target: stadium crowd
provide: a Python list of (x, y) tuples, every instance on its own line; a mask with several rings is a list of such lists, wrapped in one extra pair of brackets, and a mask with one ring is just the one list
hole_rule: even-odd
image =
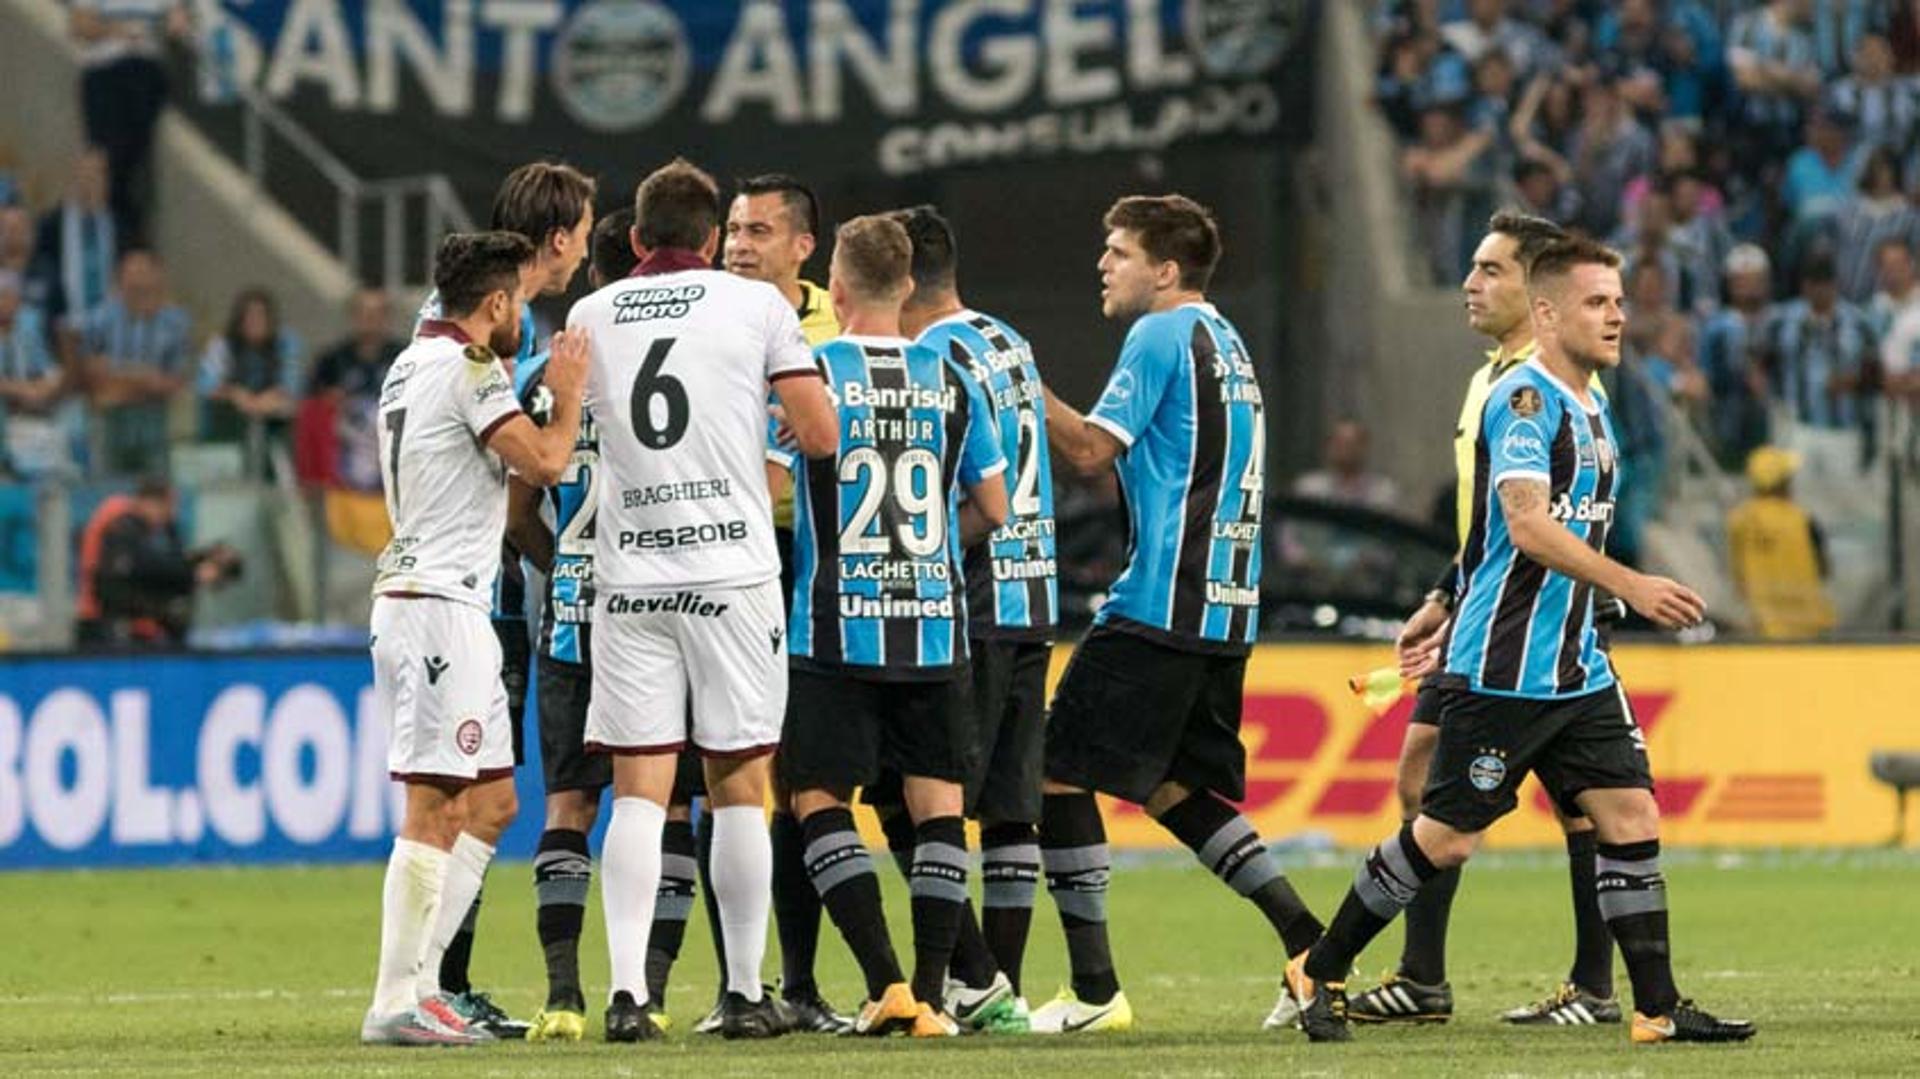
[(1633, 559), (1675, 450), (1677, 416), (1686, 418), (1724, 468), (1738, 471), (1763, 444), (1791, 444), (1825, 480), (1853, 482), (1898, 433), (1888, 429), (1916, 398), (1915, 347), (1920, 344), (1920, 292), (1914, 285), (1920, 225), (1920, 5), (1844, 0), (1391, 0), (1378, 8), (1376, 103), (1403, 143), (1399, 167), (1411, 201), (1419, 252), (1438, 284), (1463, 279), (1481, 225), (1495, 208), (1517, 206), (1605, 240), (1628, 255), (1627, 288), (1634, 311), (1625, 364), (1612, 379), (1625, 460), (1649, 481), (1621, 511), (1621, 552)]

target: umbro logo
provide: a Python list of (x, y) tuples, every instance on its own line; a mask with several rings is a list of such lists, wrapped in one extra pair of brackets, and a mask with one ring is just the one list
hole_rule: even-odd
[(439, 656), (429, 656), (424, 661), (430, 685), (437, 685), (438, 678), (448, 668), (449, 663)]
[(783, 629), (775, 627), (770, 629), (768, 634), (770, 641), (772, 653), (777, 655), (780, 651), (784, 633)]

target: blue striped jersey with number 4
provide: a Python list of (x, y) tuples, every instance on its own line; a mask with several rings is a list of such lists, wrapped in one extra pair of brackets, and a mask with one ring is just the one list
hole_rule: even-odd
[(1493, 386), (1481, 416), (1472, 522), (1462, 553), (1462, 585), (1446, 661), (1447, 673), (1463, 677), (1476, 692), (1543, 699), (1573, 697), (1613, 686), (1616, 677), (1594, 624), (1592, 587), (1536, 563), (1516, 548), (1497, 491), (1502, 480), (1532, 481), (1547, 487), (1549, 515), (1596, 551), (1603, 551), (1614, 513), (1619, 478), (1617, 447), (1605, 396), (1593, 391), (1585, 404), (1535, 358), (1516, 368)]
[(959, 493), (1006, 470), (988, 405), (977, 384), (929, 349), (900, 339), (848, 335), (818, 346), (813, 353), (836, 403), (840, 446), (833, 458), (802, 458), (771, 443), (770, 456), (794, 471), (794, 594), (790, 613), (789, 650), (796, 663), (858, 668), (875, 677), (907, 679), (945, 678), (968, 658), (958, 514)]
[(1211, 304), (1197, 302), (1141, 317), (1130, 329), (1110, 380), (1088, 420), (1113, 434), (1125, 447), (1115, 463), (1130, 527), (1128, 562), (1095, 617), (1096, 623), (1130, 631), (1188, 651), (1247, 651), (1258, 632), (1266, 437), (1263, 400), (1250, 355), (1239, 333)]
[(1008, 462), (1009, 518), (984, 541), (966, 550), (965, 563), (971, 637), (1046, 641), (1054, 637), (1058, 600), (1054, 499), (1050, 458), (1045, 437), (1045, 405), (1042, 384), (1029, 343), (1003, 321), (968, 309), (926, 327), (917, 340), (962, 369), (982, 387), (998, 428), (1001, 452)]
[[(590, 635), (593, 604), (593, 569), (597, 499), (603, 475), (598, 456), (598, 438), (591, 415), (583, 412), (574, 451), (558, 483), (546, 489), (544, 499), (553, 530), (553, 558), (541, 604), (540, 648), (543, 654), (562, 663), (583, 664), (590, 662)], [(515, 373), (515, 391), (523, 409), (537, 425), (544, 427), (552, 417), (553, 399), (544, 382), (547, 353), (519, 365)]]

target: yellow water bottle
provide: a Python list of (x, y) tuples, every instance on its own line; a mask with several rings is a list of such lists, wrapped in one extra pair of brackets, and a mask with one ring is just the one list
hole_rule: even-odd
[(1406, 691), (1417, 687), (1417, 681), (1410, 686), (1401, 676), (1397, 667), (1381, 667), (1362, 675), (1351, 676), (1348, 680), (1349, 689), (1372, 710), (1383, 711), (1395, 704)]

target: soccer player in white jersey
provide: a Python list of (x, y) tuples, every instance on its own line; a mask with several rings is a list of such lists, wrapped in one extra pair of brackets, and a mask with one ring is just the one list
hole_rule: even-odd
[(377, 705), (389, 721), (389, 772), (406, 786), (406, 812), (385, 875), (380, 955), (374, 1000), (361, 1028), (362, 1041), (377, 1044), (471, 1044), (481, 1039), (437, 992), (437, 971), (421, 971), (431, 929), (442, 903), (463, 909), (472, 902), (500, 835), (515, 813), (510, 726), (499, 644), (488, 619), (507, 507), (507, 468), (542, 485), (556, 480), (572, 452), (580, 419), (586, 341), (578, 331), (555, 336), (547, 378), (556, 400), (551, 424), (540, 430), (522, 414), (501, 359), (519, 347), (523, 274), (535, 255), (531, 243), (513, 233), (489, 232), (448, 236), (437, 253), (434, 273), (443, 316), (423, 324), (413, 344), (395, 360), (382, 388), (379, 437), (385, 496), (394, 536), (379, 560), (370, 630)]
[(593, 335), (588, 383), (605, 471), (596, 524), (595, 658), (586, 733), (589, 748), (614, 754), (615, 801), (603, 848), (603, 899), (611, 959), (610, 1042), (656, 1038), (660, 1030), (648, 1013), (644, 966), (661, 868), (661, 838), (679, 751), (689, 742), (702, 754), (714, 822), (711, 885), (718, 902), (728, 961), (722, 1032), (727, 1037), (770, 1037), (785, 1027), (759, 984), (769, 910), (771, 858), (765, 814), (766, 757), (779, 744), (787, 690), (786, 626), (763, 455), (769, 388), (778, 396), (802, 453), (827, 457), (838, 447), (836, 415), (792, 307), (774, 287), (710, 269), (722, 220), (718, 190), (710, 176), (681, 159), (648, 176), (636, 193), (633, 245), (641, 260), (632, 277), (601, 289), (575, 305), (568, 323)]

